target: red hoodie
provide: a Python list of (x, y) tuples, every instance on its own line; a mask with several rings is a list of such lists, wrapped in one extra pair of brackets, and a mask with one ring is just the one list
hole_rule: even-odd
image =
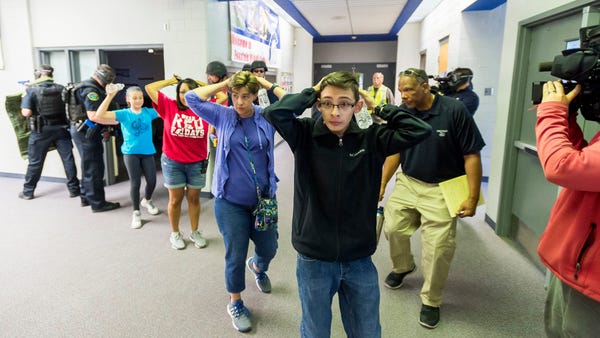
[(542, 261), (558, 278), (571, 287), (596, 301), (600, 301), (600, 237), (598, 227), (600, 220), (600, 142), (597, 142), (600, 136), (600, 132), (594, 136), (588, 145), (576, 120), (575, 114), (569, 115), (567, 106), (559, 102), (548, 102), (538, 105), (536, 130), (538, 154), (547, 180), (563, 187), (551, 212), (548, 224), (540, 240), (538, 251)]

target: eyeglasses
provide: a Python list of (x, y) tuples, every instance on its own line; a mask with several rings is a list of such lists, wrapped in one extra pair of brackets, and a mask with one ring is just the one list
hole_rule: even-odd
[(354, 103), (346, 102), (342, 102), (338, 104), (332, 104), (334, 103), (327, 101), (323, 101), (325, 102), (320, 102), (318, 105), (319, 109), (323, 112), (329, 112), (333, 111), (334, 107), (337, 107), (340, 112), (348, 112), (352, 110), (355, 106), (355, 104)]
[(263, 69), (255, 69), (251, 71), (254, 73), (265, 73), (265, 70)]
[(420, 79), (425, 82), (428, 82), (428, 77), (425, 71), (419, 69), (409, 68), (401, 73), (401, 75), (405, 76), (409, 76), (414, 77)]

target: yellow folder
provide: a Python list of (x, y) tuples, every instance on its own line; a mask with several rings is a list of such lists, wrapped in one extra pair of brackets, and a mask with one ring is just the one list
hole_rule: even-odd
[[(452, 217), (456, 216), (456, 212), (459, 208), (462, 202), (468, 198), (469, 194), (469, 187), (466, 174), (458, 177), (445, 181), (439, 183), (444, 198), (449, 212)], [(477, 205), (481, 205), (485, 203), (482, 192), (480, 193), (479, 198)]]

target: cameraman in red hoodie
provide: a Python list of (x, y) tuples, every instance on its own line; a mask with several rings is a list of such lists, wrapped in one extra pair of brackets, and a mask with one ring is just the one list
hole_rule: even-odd
[(569, 105), (581, 90), (580, 85), (565, 95), (561, 81), (551, 81), (544, 84), (542, 102), (537, 109), (536, 135), (539, 158), (547, 179), (563, 188), (552, 210), (547, 227), (541, 237), (538, 250), (541, 260), (552, 273), (549, 286), (545, 312), (545, 320), (546, 332), (549, 337), (588, 337), (597, 336), (600, 317), (600, 235), (597, 230), (600, 218), (600, 132), (595, 135), (589, 143), (584, 139), (582, 131), (576, 121), (576, 113), (569, 113)]

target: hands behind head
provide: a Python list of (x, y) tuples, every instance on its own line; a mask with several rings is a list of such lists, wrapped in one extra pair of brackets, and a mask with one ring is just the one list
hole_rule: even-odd
[(258, 77), (258, 75), (256, 78), (259, 83), (260, 84), (262, 88), (266, 89), (270, 89), (272, 85), (269, 81), (262, 77)]
[(322, 78), (321, 79), (317, 84), (313, 86), (313, 89), (318, 93), (320, 93), (321, 88), (321, 84), (327, 75)]
[(575, 88), (565, 95), (563, 86), (561, 81), (549, 81), (543, 85), (543, 93), (542, 102), (561, 102), (567, 105), (580, 93), (581, 89), (581, 85), (576, 85)]

